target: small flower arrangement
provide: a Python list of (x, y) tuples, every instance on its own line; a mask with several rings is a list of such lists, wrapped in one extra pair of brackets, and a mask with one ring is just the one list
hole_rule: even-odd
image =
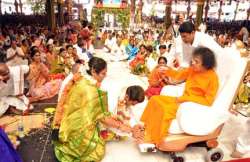
[(133, 68), (131, 68), (131, 72), (136, 75), (148, 75), (149, 73), (149, 71), (146, 65), (145, 66), (145, 62), (144, 64), (139, 63)]

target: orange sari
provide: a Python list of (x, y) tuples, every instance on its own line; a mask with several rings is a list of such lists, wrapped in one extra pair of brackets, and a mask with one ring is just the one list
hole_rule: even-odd
[(145, 64), (145, 56), (143, 54), (139, 53), (136, 55), (136, 56), (129, 64), (131, 68), (135, 68), (136, 66), (140, 64), (141, 65)]
[(149, 81), (149, 86), (147, 90), (145, 91), (145, 95), (149, 98), (155, 95), (160, 95), (161, 89), (166, 85), (168, 84), (162, 80), (165, 76), (163, 72), (162, 74), (160, 67), (157, 67), (150, 73), (148, 83)]
[(146, 135), (145, 136), (146, 141), (158, 144), (165, 137), (166, 137), (172, 120), (176, 118), (176, 113), (178, 109), (180, 103), (189, 101), (204, 105), (211, 106), (215, 98), (218, 88), (219, 84), (217, 75), (214, 70), (208, 70), (204, 72), (199, 72), (201, 73), (195, 72), (191, 67), (186, 69), (185, 69), (178, 72), (171, 70), (171, 72), (168, 71), (166, 74), (169, 76), (170, 75), (177, 80), (186, 80), (186, 83), (184, 93), (181, 97), (178, 98), (178, 103), (176, 97), (164, 96), (155, 96), (151, 97), (145, 109), (141, 118), (141, 121), (144, 122)]

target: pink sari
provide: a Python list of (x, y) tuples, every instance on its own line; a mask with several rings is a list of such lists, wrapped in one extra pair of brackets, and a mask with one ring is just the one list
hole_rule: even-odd
[(46, 99), (51, 98), (58, 94), (61, 84), (62, 80), (61, 79), (49, 80), (49, 71), (47, 67), (42, 63), (38, 64), (33, 62), (34, 63), (30, 64), (30, 72), (28, 78), (28, 79), (30, 86), (29, 93), (31, 102), (34, 101), (42, 100)]

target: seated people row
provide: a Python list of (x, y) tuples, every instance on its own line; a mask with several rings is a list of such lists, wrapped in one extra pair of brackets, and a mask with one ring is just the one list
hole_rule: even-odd
[(131, 117), (126, 109), (130, 106), (144, 101), (144, 90), (139, 86), (134, 86), (127, 88), (126, 94), (123, 100), (118, 103), (117, 108), (117, 114), (111, 114), (108, 109), (107, 98), (107, 93), (103, 91), (99, 88), (100, 84), (105, 77), (107, 72), (107, 64), (102, 58), (93, 57), (89, 62), (89, 66), (88, 75), (82, 75), (76, 72), (65, 87), (60, 97), (54, 118), (53, 125), (53, 137), (56, 157), (60, 161), (73, 161), (77, 160), (84, 161), (101, 161), (105, 154), (105, 140), (101, 135), (101, 130), (113, 128), (132, 135), (138, 143), (142, 143), (146, 142), (158, 145), (167, 135), (168, 130), (172, 120), (176, 118), (176, 113), (180, 104), (189, 101), (205, 105), (211, 105), (215, 98), (219, 86), (217, 74), (214, 70), (216, 64), (215, 55), (210, 49), (203, 47), (198, 47), (193, 52), (191, 66), (177, 71), (164, 66), (162, 72), (170, 80), (175, 83), (186, 82), (184, 92), (182, 96), (177, 98), (176, 97), (156, 95), (151, 97), (141, 117), (141, 121), (144, 125), (139, 124), (132, 127), (128, 121)]

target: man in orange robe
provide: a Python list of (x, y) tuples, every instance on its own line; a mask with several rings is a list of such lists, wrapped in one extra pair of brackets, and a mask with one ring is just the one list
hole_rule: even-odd
[(201, 47), (195, 50), (193, 54), (192, 64), (189, 68), (178, 71), (174, 71), (168, 72), (167, 76), (170, 76), (177, 81), (184, 80), (186, 81), (185, 88), (184, 92), (182, 96), (177, 98), (168, 96), (155, 96), (151, 97), (141, 118), (141, 120), (144, 124), (145, 128), (144, 142), (148, 142), (158, 144), (166, 137), (172, 120), (176, 118), (176, 113), (178, 109), (180, 103), (187, 102), (189, 101), (208, 106), (212, 105), (216, 95), (219, 86), (218, 79), (217, 75), (213, 69), (215, 66), (215, 58), (213, 52), (207, 48)]

